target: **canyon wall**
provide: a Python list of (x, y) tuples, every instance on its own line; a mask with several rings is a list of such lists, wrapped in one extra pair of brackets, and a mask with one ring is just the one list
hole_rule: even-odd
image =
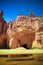
[[(3, 19), (3, 11), (0, 11), (0, 49), (5, 48), (7, 49), (7, 48), (13, 48), (14, 49), (14, 48), (18, 48), (18, 47), (24, 47), (28, 49), (28, 48), (34, 48), (35, 47), (35, 48), (43, 48), (43, 41), (42, 41), (43, 39), (42, 39), (43, 38), (43, 30), (41, 30), (41, 29), (43, 29), (42, 27), (43, 27), (43, 16), (40, 17), (36, 17), (36, 16), (35, 17), (33, 13), (30, 13), (28, 16), (20, 15), (17, 16), (16, 20), (14, 20), (8, 23)], [(40, 42), (39, 38), (41, 39), (41, 42)], [(40, 29), (40, 32), (39, 32), (39, 29)], [(40, 35), (41, 35), (41, 38), (40, 38)], [(41, 29), (40, 28), (41, 28)], [(41, 32), (41, 33), (40, 33)], [(38, 37), (39, 36), (39, 37)], [(36, 38), (37, 38), (37, 39)], [(38, 47), (39, 46), (39, 47)]]

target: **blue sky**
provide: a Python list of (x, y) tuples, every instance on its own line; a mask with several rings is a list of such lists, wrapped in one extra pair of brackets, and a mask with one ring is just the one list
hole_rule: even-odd
[(15, 20), (18, 14), (22, 14), (27, 15), (29, 14), (27, 13), (34, 12), (35, 16), (39, 16), (43, 15), (43, 0), (0, 0), (0, 10), (3, 10), (4, 14), (3, 16), (6, 21), (8, 22), (12, 20)]

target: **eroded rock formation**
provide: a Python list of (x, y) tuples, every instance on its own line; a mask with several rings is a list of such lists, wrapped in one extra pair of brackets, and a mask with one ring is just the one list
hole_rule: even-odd
[(9, 46), (10, 48), (14, 48), (23, 47), (28, 48), (32, 48), (32, 43), (34, 40), (35, 36), (34, 32), (30, 33), (32, 32), (28, 30), (24, 30), (20, 32), (15, 32), (15, 34), (13, 34), (11, 40), (10, 38)]
[(0, 48), (6, 48), (6, 41), (7, 43), (6, 39), (7, 41), (6, 33), (7, 29), (7, 25), (6, 20), (5, 22), (2, 16), (3, 16), (3, 11), (0, 11)]
[[(23, 17), (21, 16), (20, 18), (18, 16), (17, 19), (15, 21), (11, 22), (8, 24), (7, 34), (8, 34), (8, 41), (9, 43), (8, 43), (9, 48), (18, 48), (18, 47), (32, 48), (32, 44), (35, 38), (35, 30), (30, 27), (31, 25), (28, 25), (29, 23), (27, 22), (28, 20), (27, 17)], [(28, 23), (26, 24), (26, 22)], [(22, 18), (21, 18), (22, 17)]]
[[(41, 27), (43, 27), (43, 22), (42, 21), (43, 21), (43, 17), (40, 18), (40, 17), (35, 17), (34, 14), (32, 13), (29, 16), (19, 15), (19, 16), (17, 16), (16, 20), (12, 21), (8, 23), (6, 23), (6, 21), (5, 22), (2, 16), (3, 16), (3, 11), (0, 11), (0, 49), (2, 49), (2, 48), (12, 48), (13, 50), (14, 48), (18, 48), (18, 47), (32, 48), (32, 46), (34, 46), (36, 43), (34, 43), (34, 45), (33, 45), (33, 43), (36, 38), (35, 38), (36, 37), (36, 33), (39, 33), (37, 32)], [(42, 45), (43, 45), (43, 40), (42, 40), (42, 45), (41, 46), (43, 47)], [(39, 42), (40, 40), (35, 40)], [(41, 37), (43, 39), (43, 36)], [(41, 33), (43, 33), (43, 31)], [(38, 46), (38, 43), (37, 43)], [(43, 35), (43, 34), (42, 34)], [(38, 35), (37, 35), (38, 36)], [(37, 47), (37, 46), (36, 47)]]

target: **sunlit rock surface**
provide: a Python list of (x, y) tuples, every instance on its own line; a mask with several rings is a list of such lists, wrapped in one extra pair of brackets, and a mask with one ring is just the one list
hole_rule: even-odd
[[(38, 18), (37, 16), (34, 16), (34, 13), (31, 13), (28, 16), (24, 16), (24, 15), (20, 14), (17, 16), (17, 18), (14, 20), (8, 23), (3, 19), (3, 11), (0, 11), (0, 48), (11, 48), (11, 49), (14, 49), (14, 48), (25, 47), (25, 48), (34, 48), (35, 47), (35, 48), (43, 48), (43, 16), (42, 16), (41, 17), (39, 16)], [(40, 37), (41, 37), (41, 38)], [(40, 38), (40, 39), (39, 39)]]
[(39, 28), (39, 29), (35, 34), (35, 40), (33, 44), (33, 47), (38, 48), (43, 48), (43, 27)]
[(9, 44), (8, 42), (9, 48), (15, 48), (23, 46), (24, 47), (28, 48), (32, 48), (35, 47), (36, 49), (38, 44), (39, 47), (38, 48), (42, 48), (43, 43), (40, 47), (40, 43), (38, 43), (36, 39), (37, 35), (36, 36), (38, 29), (39, 31), (39, 28), (43, 27), (43, 17), (35, 17), (33, 13), (29, 14), (29, 16), (19, 15), (18, 15), (16, 19), (16, 20), (9, 23), (7, 31), (9, 39), (8, 37), (8, 40)]

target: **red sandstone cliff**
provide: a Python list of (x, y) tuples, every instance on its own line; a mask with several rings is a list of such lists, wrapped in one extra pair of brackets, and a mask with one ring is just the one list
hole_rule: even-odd
[(35, 30), (30, 27), (31, 26), (30, 23), (27, 22), (29, 22), (28, 19), (29, 21), (28, 17), (20, 16), (18, 16), (16, 20), (9, 23), (8, 26), (7, 32), (8, 36), (8, 41), (9, 43), (8, 44), (9, 48), (16, 48), (24, 46), (26, 48), (32, 48), (32, 44), (35, 38)]
[[(5, 48), (14, 48), (23, 47), (28, 48), (32, 48), (32, 44), (35, 39), (35, 35), (36, 29), (35, 31), (36, 28), (38, 29), (40, 28), (37, 28), (39, 26), (39, 23), (38, 25), (40, 18), (37, 19), (37, 16), (36, 19), (33, 13), (32, 12), (29, 16), (25, 16), (21, 15), (17, 16), (16, 20), (8, 23), (7, 24), (5, 20), (4, 22), (4, 20), (2, 16), (3, 16), (3, 12), (1, 10), (0, 13), (0, 49)], [(42, 44), (43, 46), (43, 42), (42, 40)], [(37, 21), (37, 24), (34, 23), (36, 23)], [(37, 25), (38, 26), (36, 26), (36, 25)], [(42, 32), (43, 34), (43, 31)], [(42, 37), (43, 37), (43, 36), (42, 35)], [(37, 40), (36, 39), (36, 41), (37, 41)]]
[(6, 20), (5, 22), (2, 16), (3, 16), (3, 11), (0, 11), (0, 48), (6, 48), (6, 37), (7, 25)]

